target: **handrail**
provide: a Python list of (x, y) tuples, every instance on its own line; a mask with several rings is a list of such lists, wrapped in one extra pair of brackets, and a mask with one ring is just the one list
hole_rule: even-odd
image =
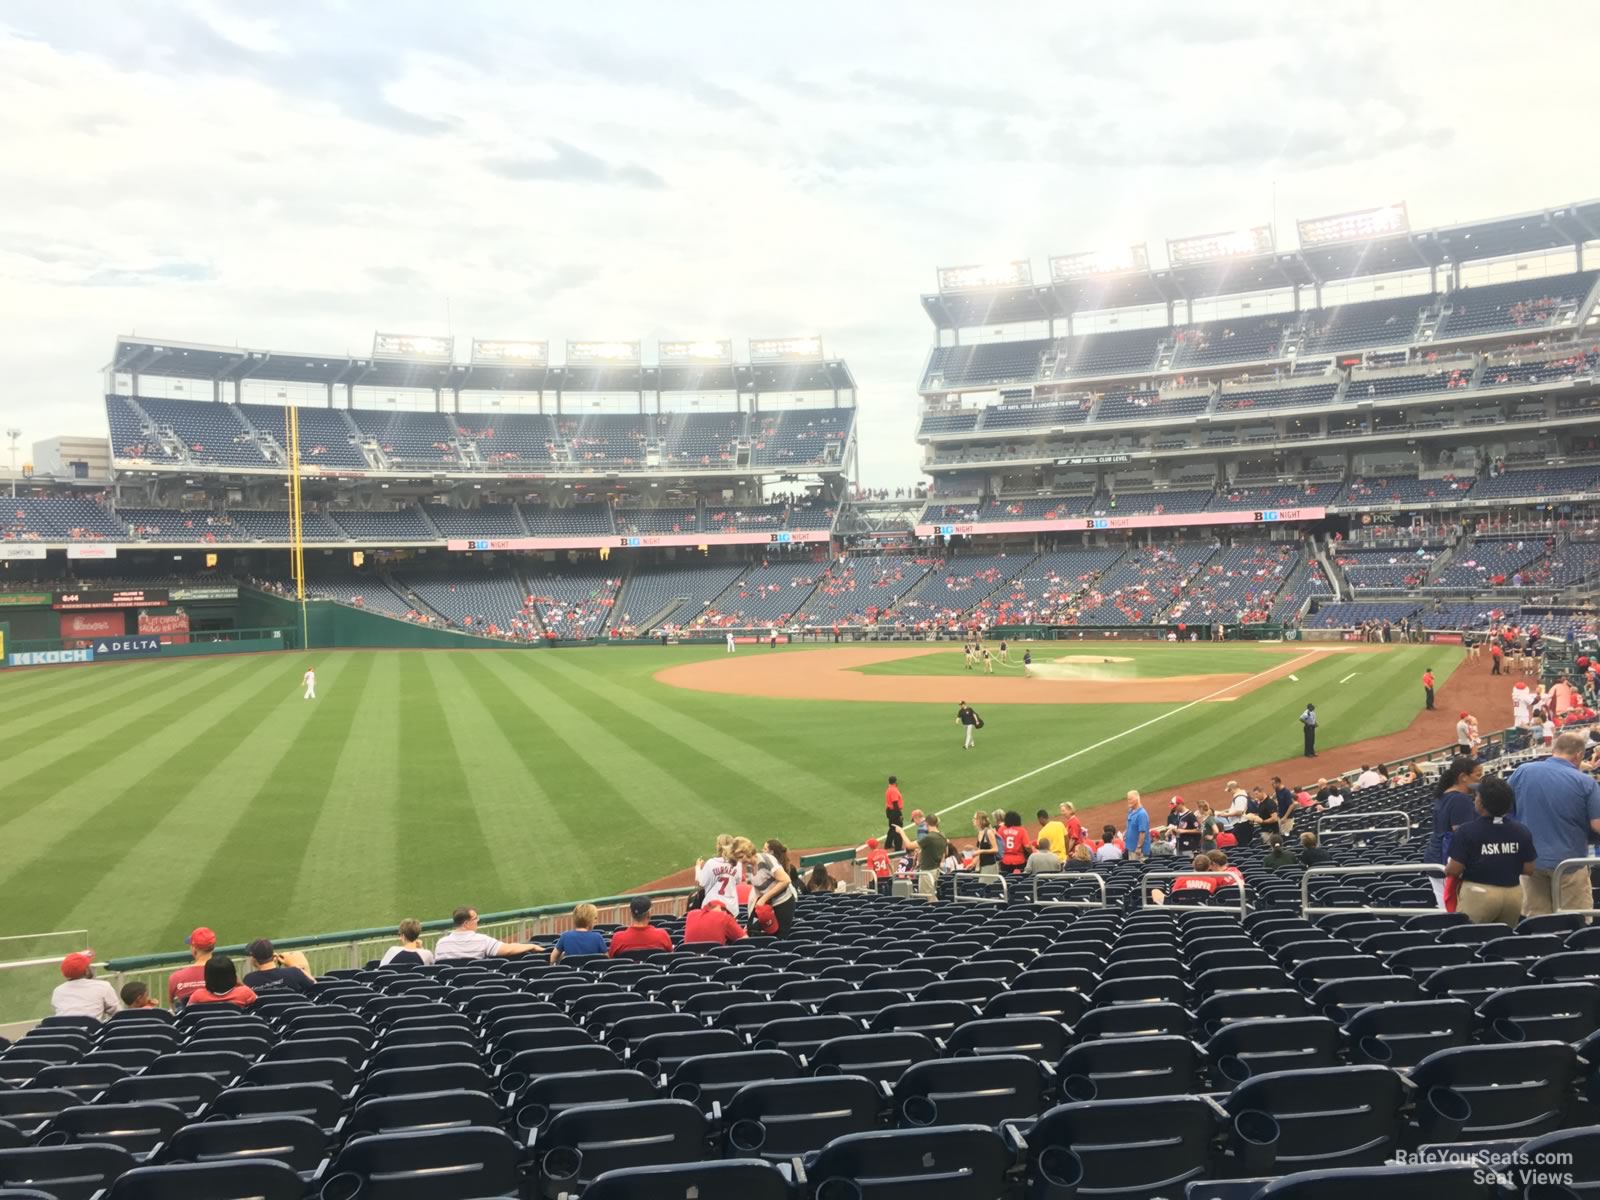
[(1360, 912), (1378, 915), (1413, 916), (1442, 910), (1435, 908), (1415, 908), (1356, 906), (1352, 907), (1334, 906), (1312, 906), (1310, 902), (1310, 882), (1312, 877), (1384, 874), (1426, 874), (1444, 878), (1445, 870), (1443, 864), (1419, 863), (1339, 867), (1335, 866), (1316, 866), (1306, 869), (1301, 878), (1301, 915), (1305, 917)]
[[(976, 872), (957, 872), (953, 874), (952, 897), (954, 902), (1001, 905), (1009, 903), (1010, 893), (1010, 883), (1003, 874), (980, 874)], [(978, 879), (1000, 883), (1004, 898), (996, 899), (986, 896), (970, 896), (963, 899), (960, 886), (963, 879)]]
[[(1379, 810), (1368, 812), (1331, 813), (1319, 818), (1317, 824), (1318, 839), (1328, 836), (1343, 836), (1366, 833), (1387, 832), (1398, 832), (1406, 834), (1401, 842), (1409, 841), (1412, 827), (1410, 815), (1403, 810)], [(1333, 829), (1327, 828), (1329, 822), (1344, 819), (1362, 818), (1372, 820), (1397, 816), (1402, 823), (1398, 826), (1371, 826)]]
[[(1032, 875), (1031, 902), (1040, 906), (1102, 908), (1107, 907), (1108, 893), (1104, 877), (1097, 872), (1069, 872), (1059, 871)], [(1098, 884), (1100, 897), (1098, 902), (1091, 900), (1039, 900), (1039, 885), (1042, 880), (1064, 878), (1070, 881), (1091, 880)]]
[[(1568, 909), (1562, 907), (1560, 897), (1560, 880), (1563, 874), (1579, 866), (1590, 868), (1600, 865), (1600, 860), (1592, 856), (1563, 859), (1552, 871), (1550, 883), (1552, 896), (1552, 913), (1574, 913), (1589, 916), (1600, 915), (1600, 908)], [(1593, 889), (1591, 876), (1591, 906), (1593, 903)]]
[[(395, 936), (394, 925), (286, 938), (273, 940), (276, 949), (303, 949), (312, 947), (356, 942)], [(186, 951), (112, 959), (106, 964), (111, 970), (120, 972), (189, 964), (191, 957)], [(480, 926), (569, 913), (581, 900), (480, 915)], [(601, 897), (586, 901), (599, 907), (620, 905), (630, 902), (637, 895), (647, 895), (654, 899), (688, 896), (698, 889), (681, 887), (624, 895)], [(450, 919), (422, 922), (422, 931), (442, 931), (453, 927)], [(248, 943), (217, 948), (216, 953), (234, 956), (245, 954)]]
[[(1148, 881), (1165, 879), (1170, 880), (1192, 876), (1197, 873), (1193, 869), (1186, 871), (1156, 872), (1147, 872), (1140, 878), (1141, 902), (1142, 909), (1152, 907), (1150, 890), (1144, 886)], [(1224, 886), (1236, 886), (1239, 891), (1239, 903), (1238, 908), (1241, 918), (1248, 913), (1248, 900), (1246, 884), (1241, 880), (1235, 881), (1228, 875), (1229, 883)], [(1229, 910), (1232, 906), (1225, 905), (1221, 907)]]

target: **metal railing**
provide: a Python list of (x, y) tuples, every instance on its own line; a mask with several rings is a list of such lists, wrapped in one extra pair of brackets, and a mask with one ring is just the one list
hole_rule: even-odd
[[(1106, 908), (1108, 893), (1104, 877), (1096, 872), (1054, 872), (1029, 877), (1031, 881), (1030, 900), (1039, 906), (1065, 907)], [(1091, 899), (1081, 900), (1075, 899), (1041, 900), (1039, 896), (1039, 883), (1048, 880), (1053, 881), (1058, 879), (1068, 879), (1068, 891), (1075, 883), (1091, 881), (1098, 885), (1099, 895), (1098, 901)]]
[[(1192, 869), (1187, 871), (1155, 872), (1146, 872), (1140, 880), (1141, 908), (1154, 907), (1151, 890), (1147, 885), (1153, 880), (1174, 880), (1193, 876), (1198, 873)], [(1231, 876), (1225, 876), (1230, 881), (1223, 887), (1238, 887), (1239, 897), (1237, 910), (1242, 918), (1248, 913), (1248, 899), (1246, 885), (1241, 881), (1233, 880)], [(1208, 905), (1203, 907), (1214, 910), (1219, 908), (1232, 911), (1233, 905)], [(1176, 905), (1173, 907), (1191, 907), (1184, 905)]]
[(1444, 865), (1431, 863), (1418, 864), (1353, 866), (1346, 867), (1318, 866), (1308, 868), (1301, 877), (1301, 916), (1306, 917), (1360, 912), (1393, 916), (1414, 916), (1442, 910), (1436, 906), (1428, 908), (1376, 907), (1366, 905), (1348, 906), (1311, 906), (1310, 884), (1313, 877), (1338, 877), (1360, 875), (1393, 874), (1426, 875), (1444, 878), (1445, 871)]
[(1560, 885), (1563, 876), (1580, 867), (1587, 869), (1600, 866), (1600, 859), (1591, 856), (1563, 859), (1552, 871), (1550, 883), (1551, 889), (1552, 913), (1579, 914), (1587, 916), (1600, 916), (1600, 908), (1594, 907), (1592, 875), (1590, 882), (1590, 906), (1585, 908), (1566, 908), (1562, 906)]
[[(953, 875), (952, 888), (952, 898), (955, 903), (966, 903), (1003, 905), (1009, 903), (1010, 893), (1010, 884), (1004, 875), (986, 875), (973, 872), (958, 872)], [(963, 897), (961, 893), (961, 881), (973, 879), (981, 880), (988, 884), (999, 883), (1002, 895), (997, 899), (991, 896), (983, 896), (971, 895)]]
[[(1350, 836), (1375, 833), (1402, 833), (1402, 843), (1410, 840), (1412, 826), (1409, 814), (1402, 810), (1379, 810), (1371, 812), (1356, 812), (1341, 814), (1331, 814), (1320, 817), (1317, 823), (1317, 834), (1319, 839), (1330, 836)], [(1398, 824), (1390, 825), (1371, 824), (1362, 826), (1332, 828), (1329, 823), (1347, 820), (1357, 820), (1376, 821), (1383, 818), (1398, 818)]]

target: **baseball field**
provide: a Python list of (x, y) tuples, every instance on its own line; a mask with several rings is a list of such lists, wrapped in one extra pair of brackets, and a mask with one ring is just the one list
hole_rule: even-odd
[[(360, 651), (276, 654), (12, 672), (0, 684), (0, 935), (86, 928), (101, 957), (181, 948), (188, 928), (210, 924), (228, 942), (439, 917), (463, 902), (487, 911), (618, 892), (690, 865), (720, 830), (782, 839), (793, 849), (855, 843), (880, 829), (884, 776), (898, 773), (909, 805), (947, 813), (946, 828), (963, 832), (976, 805), (1024, 810), (1072, 798), (1082, 810), (1117, 804), (1128, 787), (1151, 793), (1298, 755), (1301, 707), (1314, 700), (1322, 717), (1320, 772), (1356, 765), (1334, 747), (1381, 738), (1437, 745), (1442, 735), (1417, 725), (1422, 667), (1433, 665), (1450, 709), (1459, 648), (1092, 643), (1012, 645), (1009, 664), (967, 670), (959, 648), (886, 646), (598, 648), (525, 653)], [(964, 751), (954, 706), (966, 698), (985, 720), (975, 751)], [(302, 700), (299, 677), (309, 665), (318, 673), (318, 699)], [(1036, 660), (1030, 676), (1019, 665), (1024, 647)]]

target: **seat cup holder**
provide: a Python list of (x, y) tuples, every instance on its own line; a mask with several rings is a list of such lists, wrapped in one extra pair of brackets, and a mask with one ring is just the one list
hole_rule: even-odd
[(862, 1200), (862, 1190), (854, 1180), (842, 1177), (832, 1177), (822, 1182), (814, 1192), (815, 1200)]
[(1237, 1171), (1246, 1176), (1275, 1174), (1276, 1148), (1280, 1135), (1279, 1123), (1270, 1114), (1257, 1110), (1244, 1110), (1233, 1118), (1230, 1145), (1237, 1163)]
[(361, 1176), (352, 1172), (341, 1172), (330, 1177), (324, 1182), (318, 1194), (320, 1200), (357, 1200), (365, 1188), (365, 1181)]
[(581, 1169), (583, 1156), (581, 1151), (572, 1147), (556, 1147), (547, 1152), (541, 1161), (541, 1171), (552, 1184), (576, 1183)]
[(1419, 1110), (1419, 1127), (1428, 1141), (1455, 1141), (1460, 1137), (1471, 1116), (1471, 1104), (1465, 1096), (1453, 1088), (1438, 1086), (1428, 1089)]
[(729, 1128), (727, 1136), (730, 1146), (741, 1154), (748, 1155), (756, 1155), (763, 1149), (765, 1142), (765, 1128), (760, 1122), (749, 1119), (742, 1119), (734, 1122)]
[(936, 1102), (929, 1097), (921, 1095), (911, 1095), (901, 1104), (901, 1115), (906, 1124), (913, 1127), (927, 1127), (937, 1123), (938, 1113)]
[(1083, 1165), (1078, 1155), (1067, 1146), (1049, 1145), (1041, 1152), (1036, 1164), (1036, 1172), (1030, 1192), (1030, 1200), (1074, 1200), (1083, 1178)]

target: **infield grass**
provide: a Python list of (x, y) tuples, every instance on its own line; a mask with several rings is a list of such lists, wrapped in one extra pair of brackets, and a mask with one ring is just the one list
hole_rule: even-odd
[[(881, 830), (884, 776), (898, 773), (909, 805), (939, 811), (1082, 747), (1117, 738), (985, 800), (1025, 810), (1068, 798), (1088, 806), (1297, 754), (1301, 706), (1317, 702), (1324, 748), (1405, 728), (1415, 714), (1424, 658), (1444, 677), (1462, 656), (1459, 648), (1398, 646), (1381, 655), (1315, 655), (1284, 678), (1229, 703), (987, 706), (976, 752), (963, 752), (953, 712), (939, 705), (779, 700), (678, 690), (651, 678), (662, 667), (724, 654), (721, 647), (603, 647), (546, 652), (432, 651), (286, 653), (31, 671), (0, 675), (0, 935), (86, 927), (101, 957), (180, 949), (190, 927), (209, 924), (228, 942), (442, 917), (463, 902), (487, 911), (614, 893), (692, 864), (720, 831), (783, 839), (791, 848), (853, 842)], [(1306, 646), (1194, 647), (1118, 646), (1150, 673), (1255, 672), (1309, 652)], [(319, 700), (303, 702), (298, 681), (308, 665), (317, 668)], [(1158, 723), (1123, 738), (1115, 735), (1155, 718)], [(964, 832), (964, 810), (946, 822)]]
[[(1009, 643), (1008, 663), (999, 661), (997, 644), (990, 646), (995, 675), (1022, 676), (1024, 651), (1030, 651), (1036, 664), (1062, 664), (1078, 677), (1104, 679), (1147, 679), (1206, 674), (1256, 674), (1307, 652), (1305, 644), (1205, 644), (1121, 643), (1097, 638), (1093, 640)], [(929, 647), (930, 653), (851, 668), (864, 674), (907, 676), (975, 676), (983, 674), (981, 660), (969, 667), (960, 647)]]

